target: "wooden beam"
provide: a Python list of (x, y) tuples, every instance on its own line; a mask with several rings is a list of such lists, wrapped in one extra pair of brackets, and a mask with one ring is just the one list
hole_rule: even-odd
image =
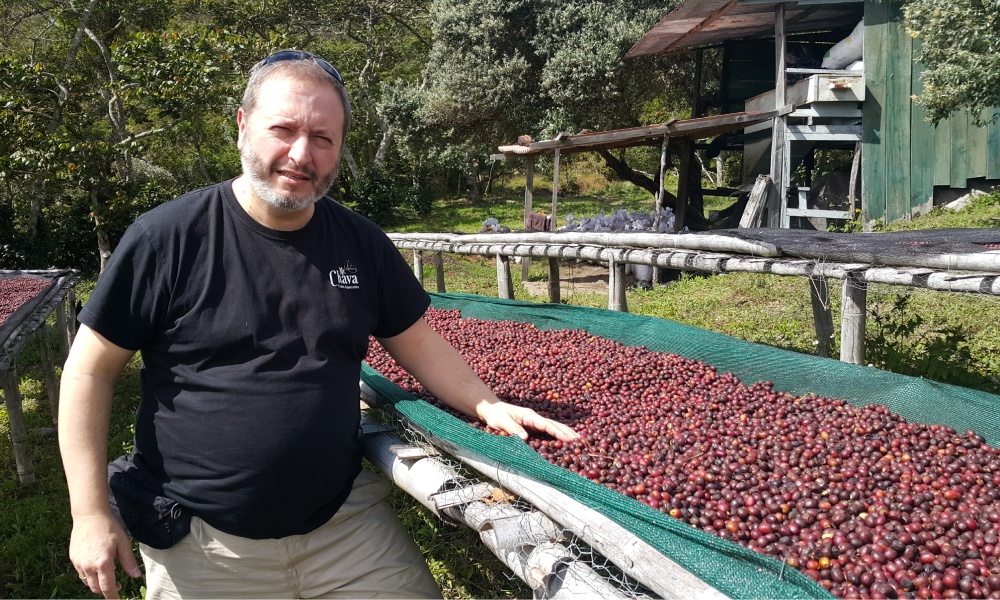
[(660, 54), (668, 53), (677, 48), (683, 48), (687, 40), (699, 33), (724, 16), (731, 9), (739, 3), (739, 0), (732, 0), (707, 16), (699, 23), (659, 51)]
[[(775, 191), (769, 202), (768, 227), (779, 227), (783, 225), (788, 183), (789, 158), (787, 132), (787, 116), (781, 115), (774, 118), (772, 128), (772, 149), (770, 175)], [(775, 86), (775, 106), (784, 106), (786, 101), (786, 59), (785, 6), (782, 2), (775, 7), (775, 41), (776, 63)]]
[(560, 138), (533, 143), (528, 146), (499, 146), (500, 154), (490, 155), (494, 160), (523, 159), (534, 156), (552, 154), (557, 147), (563, 153), (579, 152), (650, 144), (666, 135), (673, 137), (693, 137), (704, 138), (742, 128), (748, 125), (769, 120), (777, 116), (790, 113), (795, 107), (776, 104), (776, 109), (764, 111), (752, 111), (711, 116), (676, 121), (672, 120), (663, 124), (638, 127), (611, 131), (564, 136)]
[(753, 228), (761, 226), (763, 216), (771, 186), (771, 181), (768, 175), (761, 174), (758, 177), (752, 189), (750, 196), (739, 224), (739, 228)]
[(436, 288), (438, 293), (445, 293), (445, 276), (443, 262), (442, 252), (434, 252), (434, 266), (436, 274)]

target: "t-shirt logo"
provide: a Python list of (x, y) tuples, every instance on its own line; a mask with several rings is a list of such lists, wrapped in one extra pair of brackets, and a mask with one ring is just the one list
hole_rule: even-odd
[(359, 282), (357, 274), (357, 269), (350, 261), (346, 261), (344, 266), (331, 270), (329, 274), (331, 285), (341, 289), (359, 289)]

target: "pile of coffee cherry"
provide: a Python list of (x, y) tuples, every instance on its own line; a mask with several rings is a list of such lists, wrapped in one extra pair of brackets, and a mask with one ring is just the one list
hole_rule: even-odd
[[(780, 560), (810, 576), (838, 598), (1000, 598), (1000, 454), (973, 431), (961, 433), (942, 425), (910, 423), (881, 405), (856, 406), (839, 399), (783, 393), (767, 381), (748, 384), (705, 363), (593, 336), (582, 330), (543, 330), (522, 322), (463, 319), (458, 311), (430, 309), (425, 319), (452, 344), (502, 400), (527, 407), (572, 427), (581, 437), (571, 443), (535, 435), (528, 442), (544, 459), (701, 529)], [(401, 387), (482, 428), (480, 424), (445, 407), (396, 364), (378, 344), (373, 342), (366, 362)]]

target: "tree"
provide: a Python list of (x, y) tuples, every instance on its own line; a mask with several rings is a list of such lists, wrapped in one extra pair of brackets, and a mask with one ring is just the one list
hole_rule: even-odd
[[(177, 175), (157, 164), (164, 157), (170, 157), (176, 167), (190, 143), (172, 133), (209, 129), (222, 113), (232, 113), (240, 74), (246, 70), (248, 56), (259, 56), (259, 49), (251, 49), (241, 37), (189, 26), (179, 30), (171, 28), (172, 6), (163, 1), (112, 9), (93, 0), (83, 8), (72, 2), (32, 5), (13, 19), (18, 28), (4, 39), (11, 52), (0, 64), (0, 139), (0, 178), (5, 183), (0, 195), (13, 209), (27, 245), (38, 245), (39, 223), (45, 212), (78, 215), (79, 211), (57, 211), (63, 205), (86, 205), (97, 240), (101, 269), (109, 256), (117, 235), (140, 212), (178, 192)], [(195, 137), (189, 163), (200, 163), (205, 174), (207, 145), (229, 143), (224, 138), (214, 142)], [(32, 260), (51, 264), (43, 247)]]
[[(412, 85), (394, 99), (400, 141), (412, 155), (463, 156), (468, 175), (470, 196), (477, 198), (478, 171), (498, 145), (512, 142), (524, 133), (539, 138), (586, 129), (601, 130), (641, 125), (648, 106), (664, 96), (687, 95), (688, 75), (675, 77), (684, 70), (675, 70), (678, 59), (649, 58), (626, 61), (622, 57), (635, 41), (675, 4), (677, 0), (525, 0), (519, 1), (481, 0), (434, 0), (431, 5), (431, 21), (434, 40), (424, 73), (426, 85)], [(620, 156), (604, 155), (607, 162), (617, 172), (655, 192), (661, 182), (630, 166)], [(427, 143), (428, 139), (444, 140), (444, 144)]]
[[(983, 125), (982, 113), (986, 109), (1000, 107), (1000, 4), (995, 0), (963, 0), (956, 2), (941, 2), (937, 0), (908, 0), (905, 8), (906, 26), (911, 35), (920, 41), (915, 59), (927, 69), (923, 72), (924, 90), (915, 100), (928, 111), (928, 118), (936, 124), (961, 108), (968, 109), (977, 124)], [(998, 118), (995, 111), (991, 119)]]

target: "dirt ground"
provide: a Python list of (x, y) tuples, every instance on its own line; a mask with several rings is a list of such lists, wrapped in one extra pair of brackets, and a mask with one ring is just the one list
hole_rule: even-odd
[[(570, 294), (574, 292), (608, 294), (608, 268), (604, 266), (591, 264), (586, 262), (568, 261), (561, 261), (560, 266), (560, 288), (563, 295)], [(548, 280), (523, 282), (525, 289), (533, 295), (548, 296)], [(630, 286), (634, 281), (632, 275), (628, 275), (627, 280)], [(512, 265), (512, 269), (519, 273), (520, 265)]]

